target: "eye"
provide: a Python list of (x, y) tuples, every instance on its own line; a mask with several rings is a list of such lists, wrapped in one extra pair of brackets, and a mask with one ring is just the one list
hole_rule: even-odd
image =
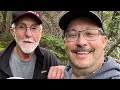
[(37, 26), (31, 26), (31, 29), (36, 30), (37, 28)]
[(31, 29), (38, 29), (36, 27), (32, 27)]
[(17, 28), (20, 29), (25, 29), (27, 27), (24, 25), (18, 25)]
[(72, 38), (77, 36), (78, 34), (74, 32), (68, 32), (67, 34), (67, 38), (68, 37)]
[(93, 35), (95, 34), (91, 32), (87, 32), (84, 34), (90, 36), (88, 35)]
[(92, 37), (93, 36), (98, 35), (98, 31), (97, 33), (94, 29), (94, 31), (87, 31), (83, 34), (86, 36)]

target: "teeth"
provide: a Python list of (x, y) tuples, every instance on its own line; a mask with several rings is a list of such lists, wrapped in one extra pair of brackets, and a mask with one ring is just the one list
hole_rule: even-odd
[(24, 42), (33, 43), (35, 41), (29, 40), (25, 39), (27, 40), (23, 40)]
[(77, 52), (77, 54), (84, 55), (86, 55), (90, 53), (88, 52)]
[(23, 42), (30, 43), (34, 43), (30, 41), (25, 41)]

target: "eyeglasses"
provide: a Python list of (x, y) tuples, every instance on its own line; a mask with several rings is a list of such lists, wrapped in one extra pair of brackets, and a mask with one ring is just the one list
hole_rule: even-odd
[(27, 31), (27, 28), (30, 28), (30, 31), (33, 33), (39, 33), (40, 30), (39, 25), (37, 25), (35, 24), (29, 27), (28, 27), (24, 24), (19, 24), (15, 27), (16, 29), (16, 31), (24, 33)]
[(69, 31), (69, 29), (65, 34), (65, 40), (68, 41), (75, 41), (79, 39), (80, 35), (81, 32), (83, 36), (87, 41), (94, 41), (98, 39), (99, 35), (103, 35), (103, 31), (100, 29), (101, 30), (95, 29), (87, 29), (82, 31), (72, 30)]

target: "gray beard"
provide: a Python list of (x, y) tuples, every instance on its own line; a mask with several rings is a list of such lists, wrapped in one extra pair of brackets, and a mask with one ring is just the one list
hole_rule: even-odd
[(20, 41), (19, 42), (15, 36), (15, 38), (16, 42), (22, 51), (26, 54), (28, 54), (34, 52), (34, 51), (37, 47), (39, 44), (39, 42), (35, 42), (30, 45), (26, 45), (22, 43), (24, 42)]

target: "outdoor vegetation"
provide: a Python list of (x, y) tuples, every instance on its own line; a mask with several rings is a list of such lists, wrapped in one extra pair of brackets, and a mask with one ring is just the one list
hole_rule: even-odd
[[(67, 64), (66, 63), (68, 59), (65, 53), (64, 48), (62, 36), (63, 32), (59, 27), (58, 22), (60, 18), (66, 11), (41, 11), (43, 23), (43, 28), (45, 32), (44, 35), (41, 40), (40, 45), (42, 47), (44, 47), (48, 49), (54, 53), (63, 63), (63, 64)], [(108, 43), (105, 49), (105, 55), (112, 55), (110, 56), (117, 58), (115, 59), (120, 59), (120, 11), (98, 11), (102, 19), (104, 27), (105, 34), (108, 36)], [(13, 11), (1, 11), (0, 14), (0, 50), (4, 50), (7, 46), (13, 39), (12, 35), (10, 33), (8, 28), (10, 27), (11, 23), (11, 12)]]

